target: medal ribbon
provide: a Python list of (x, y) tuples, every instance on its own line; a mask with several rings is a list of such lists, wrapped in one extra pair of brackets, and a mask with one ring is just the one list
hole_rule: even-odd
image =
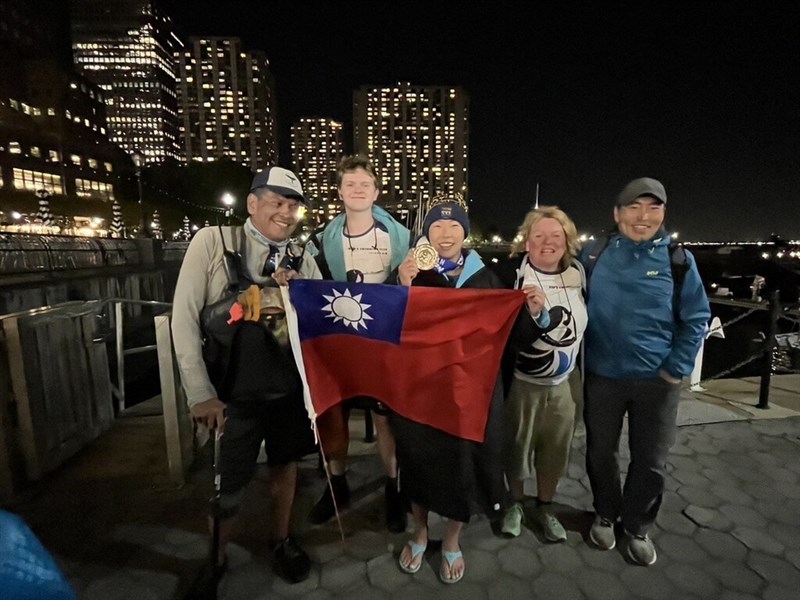
[(434, 268), (436, 272), (442, 274), (456, 269), (464, 265), (464, 256), (465, 255), (461, 254), (457, 262), (446, 259), (439, 257), (437, 263), (437, 264)]

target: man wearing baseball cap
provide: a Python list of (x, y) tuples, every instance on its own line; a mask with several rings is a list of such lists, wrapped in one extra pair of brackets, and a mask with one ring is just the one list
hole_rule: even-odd
[[(657, 559), (656, 549), (648, 534), (660, 507), (664, 490), (667, 456), (676, 436), (676, 419), (681, 379), (690, 373), (710, 316), (709, 304), (695, 262), (689, 251), (670, 245), (671, 237), (664, 228), (667, 194), (661, 181), (647, 177), (633, 180), (619, 194), (614, 211), (616, 226), (607, 240), (600, 240), (583, 248), (580, 258), (588, 272), (588, 325), (585, 338), (586, 393), (584, 415), (587, 437), (586, 459), (596, 515), (589, 537), (595, 546), (606, 551), (616, 546), (616, 525), (623, 535), (629, 560), (641, 565), (652, 565)], [(628, 417), (630, 464), (623, 488), (621, 484), (617, 454), (625, 413)], [(680, 268), (682, 283), (678, 284), (674, 269)], [(673, 267), (678, 252), (682, 254), (680, 266)]]
[(286, 318), (279, 307), (261, 305), (259, 313), (247, 319), (236, 318), (233, 303), (244, 289), (259, 296), (258, 287), (285, 285), (293, 278), (322, 278), (313, 258), (289, 240), (299, 221), (305, 200), (301, 184), (294, 172), (272, 165), (255, 174), (246, 202), (249, 217), (241, 227), (203, 227), (193, 239), (183, 260), (173, 300), (172, 329), (176, 355), (189, 408), (195, 422), (216, 430), (221, 436), (221, 466), (218, 555), (215, 571), (221, 576), (227, 564), (225, 548), (231, 537), (244, 489), (254, 473), (260, 446), (264, 441), (270, 473), (271, 519), (270, 540), (274, 569), (291, 583), (305, 580), (310, 570), (310, 559), (289, 534), (289, 524), (295, 492), (298, 458), (315, 451), (312, 431), (302, 398), (302, 389), (294, 362), (276, 334), (277, 324)]

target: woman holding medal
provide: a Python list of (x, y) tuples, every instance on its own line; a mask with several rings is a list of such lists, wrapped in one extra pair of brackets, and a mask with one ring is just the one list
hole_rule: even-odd
[(576, 408), (569, 380), (574, 369), (587, 321), (587, 311), (583, 295), (585, 277), (582, 266), (575, 259), (579, 246), (576, 228), (571, 219), (558, 207), (542, 207), (528, 213), (519, 231), (519, 240), (511, 254), (525, 250), (517, 274), (515, 287), (527, 293), (527, 309), (520, 313), (511, 335), (509, 347), (514, 351), (514, 369), (505, 409), (507, 431), (509, 435), (506, 472), (515, 502), (504, 515), (501, 531), (515, 537), (520, 535), (525, 515), (523, 482), (536, 474), (537, 494), (533, 519), (548, 542), (559, 542), (567, 540), (566, 531), (551, 509), (558, 482), (566, 467), (574, 429)]
[[(507, 505), (508, 495), (503, 475), (502, 386), (498, 377), (489, 410), (484, 442), (479, 443), (463, 439), (394, 414), (391, 419), (396, 438), (400, 486), (411, 502), (414, 529), (412, 538), (400, 553), (399, 566), (406, 573), (416, 573), (421, 569), (428, 542), (428, 514), (431, 510), (447, 519), (442, 540), (442, 557), (439, 573), (441, 581), (448, 584), (458, 582), (465, 574), (465, 564), (460, 545), (460, 532), (471, 515), (484, 512), (492, 516), (499, 515)], [(458, 194), (434, 197), (421, 229), (429, 244), (417, 245), (397, 270), (397, 281), (402, 285), (460, 288), (503, 288), (499, 278), (485, 266), (477, 252), (463, 249), (464, 240), (469, 233), (469, 223), (463, 198)], [(463, 319), (475, 318), (470, 314), (464, 314)]]

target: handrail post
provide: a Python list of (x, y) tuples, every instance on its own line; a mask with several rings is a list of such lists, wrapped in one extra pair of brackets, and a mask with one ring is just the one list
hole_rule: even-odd
[(769, 320), (767, 328), (767, 336), (765, 340), (759, 396), (759, 401), (756, 407), (762, 409), (769, 409), (769, 391), (774, 351), (776, 343), (777, 324), (780, 314), (780, 308), (779, 291), (775, 290), (771, 293), (770, 302)]
[(117, 300), (114, 303), (115, 325), (115, 339), (117, 370), (117, 383), (118, 393), (116, 414), (120, 415), (125, 408), (125, 382), (124, 351), (123, 328), (123, 303)]

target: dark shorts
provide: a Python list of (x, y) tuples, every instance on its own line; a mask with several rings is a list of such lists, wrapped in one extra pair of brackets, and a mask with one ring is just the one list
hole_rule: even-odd
[(269, 466), (285, 465), (315, 451), (314, 436), (302, 396), (302, 388), (294, 364), (287, 357), (276, 355), (274, 343), (261, 325), (247, 322), (241, 324), (231, 350), (226, 390), (221, 396), (226, 404), (226, 417), (225, 430), (221, 441), (222, 465), (221, 490), (223, 494), (231, 494), (239, 491), (248, 483), (256, 469), (258, 454), (263, 440)]
[(224, 434), (221, 441), (221, 462), (222, 468), (221, 489), (222, 493), (233, 493), (239, 491), (248, 483), (256, 469), (258, 456), (262, 441), (264, 441), (268, 465), (273, 466), (285, 465), (315, 451), (314, 434), (301, 397), (287, 397), (282, 399), (271, 401), (267, 407), (257, 410), (250, 407), (242, 408), (230, 403), (226, 409), (226, 420)]

